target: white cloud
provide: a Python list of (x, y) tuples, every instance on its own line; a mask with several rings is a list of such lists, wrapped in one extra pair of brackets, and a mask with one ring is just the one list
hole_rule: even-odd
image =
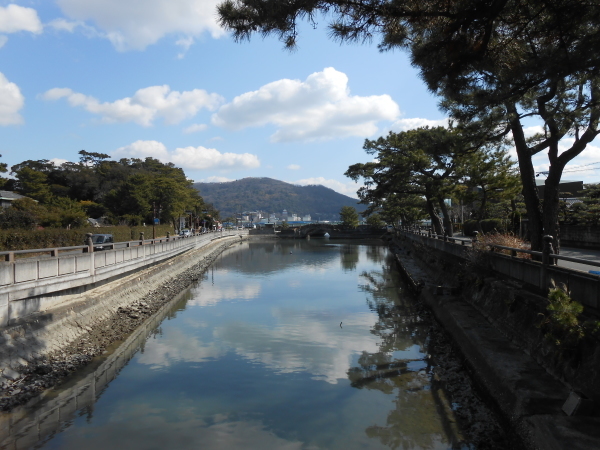
[(187, 134), (193, 133), (205, 130), (209, 127), (205, 124), (194, 124), (184, 129), (183, 132)]
[(207, 32), (215, 39), (225, 34), (224, 30), (217, 25), (216, 6), (221, 0), (61, 0), (57, 0), (58, 5), (66, 15), (72, 19), (83, 21), (89, 21), (103, 32), (105, 37), (110, 40), (117, 50), (121, 51), (134, 50), (144, 50), (147, 46), (155, 43), (162, 38), (168, 35), (173, 35), (184, 41)]
[[(586, 183), (597, 183), (599, 178), (600, 168), (600, 142), (593, 141), (592, 144), (588, 144), (583, 152), (571, 161), (564, 169), (561, 180), (577, 180)], [(549, 171), (549, 165), (547, 151), (533, 155), (532, 161), (536, 172)], [(559, 154), (569, 149), (574, 144), (574, 138), (570, 137), (561, 140), (559, 144)], [(540, 175), (538, 179), (545, 179), (547, 175)]]
[(243, 300), (248, 301), (259, 297), (261, 290), (261, 285), (257, 283), (249, 283), (241, 286), (235, 285), (230, 285), (221, 287), (211, 286), (208, 290), (201, 287), (196, 291), (193, 299), (189, 300), (187, 304), (191, 306), (213, 306), (220, 302), (234, 300), (238, 301)]
[(203, 179), (197, 180), (197, 182), (210, 183), (217, 183), (235, 181), (232, 179), (230, 179), (226, 177), (215, 176), (211, 176)]
[(298, 170), (302, 167), (296, 164), (291, 164), (287, 166), (287, 169), (292, 170)]
[(323, 177), (314, 177), (312, 178), (302, 179), (297, 181), (291, 182), (292, 184), (303, 185), (322, 185), (331, 189), (339, 193), (349, 196), (353, 198), (358, 198), (356, 193), (362, 185), (354, 182), (344, 183), (338, 181), (333, 179), (326, 179)]
[(526, 137), (530, 137), (535, 135), (538, 134), (544, 134), (544, 127), (539, 125), (534, 126), (526, 127), (523, 130)]
[(191, 46), (194, 42), (194, 38), (192, 37), (185, 37), (187, 38), (183, 38), (176, 41), (175, 44), (181, 47), (182, 51), (178, 54), (178, 59), (181, 59), (185, 57), (185, 55)]
[(24, 107), (24, 98), (20, 91), (19, 87), (14, 83), (8, 81), (4, 74), (0, 73), (0, 125), (14, 125), (23, 123), (23, 119), (19, 112)]
[(139, 140), (131, 144), (123, 147), (114, 151), (111, 156), (116, 159), (125, 158), (139, 158), (152, 157), (165, 163), (170, 162), (183, 169), (198, 170), (225, 170), (252, 169), (260, 166), (260, 162), (257, 156), (249, 153), (238, 154), (234, 153), (221, 153), (217, 150), (203, 147), (191, 147), (177, 148), (170, 152), (163, 143), (156, 141), (145, 141)]
[(238, 154), (234, 153), (220, 153), (218, 150), (206, 148), (201, 146), (197, 147), (191, 147), (177, 148), (171, 155), (171, 161), (178, 166), (185, 167), (195, 170), (200, 170), (215, 169), (224, 170), (247, 169), (257, 168), (261, 165), (257, 156), (249, 153)]
[(397, 132), (406, 131), (423, 127), (427, 126), (432, 127), (436, 127), (441, 126), (446, 127), (448, 124), (448, 119), (433, 120), (422, 118), (404, 118), (398, 120), (391, 125), (391, 130)]
[(51, 21), (47, 25), (57, 30), (66, 31), (71, 33), (79, 26), (83, 26), (82, 22), (78, 21), (69, 21), (63, 18), (59, 18)]
[(10, 4), (5, 7), (0, 7), (0, 33), (13, 33), (21, 31), (28, 31), (37, 34), (42, 33), (43, 27), (35, 9), (19, 6), (15, 4)]
[(167, 163), (169, 158), (169, 153), (165, 145), (157, 141), (139, 140), (124, 147), (123, 146), (112, 152), (111, 156), (116, 159), (125, 158), (138, 158), (143, 159), (147, 157), (151, 157)]
[(4, 35), (0, 35), (0, 48), (1, 48), (5, 45), (8, 40), (8, 37)]
[(366, 338), (363, 330), (371, 327), (375, 319), (371, 313), (359, 313), (348, 315), (343, 318), (344, 326), (344, 334), (337, 333), (332, 329), (329, 317), (321, 319), (313, 315), (302, 314), (297, 311), (274, 308), (272, 312), (278, 326), (272, 328), (257, 326), (250, 323), (228, 323), (215, 329), (214, 335), (236, 351), (240, 355), (252, 361), (259, 362), (280, 373), (289, 373), (308, 372), (313, 379), (322, 380), (332, 384), (337, 384), (339, 380), (347, 380), (347, 372), (356, 353), (356, 348), (360, 348), (367, 352), (378, 352), (378, 340), (374, 335)]
[[(600, 139), (597, 139), (588, 144), (583, 152), (568, 163), (563, 172), (561, 180), (577, 180), (586, 183), (594, 183), (598, 182), (600, 170)], [(548, 151), (546, 150), (533, 155), (532, 160), (535, 172), (539, 173), (538, 180), (544, 180), (547, 175), (539, 172), (549, 171)], [(544, 134), (544, 127), (540, 125), (533, 125), (523, 129), (525, 136), (530, 137), (536, 134)], [(574, 137), (565, 137), (559, 143), (559, 154), (569, 149), (574, 143)], [(518, 158), (515, 147), (509, 147), (509, 155), (514, 161), (518, 161)], [(508, 136), (512, 139), (512, 134)]]
[(399, 106), (387, 95), (362, 97), (349, 95), (348, 76), (332, 68), (327, 68), (320, 72), (313, 73), (303, 82), (299, 80), (282, 79), (263, 86), (258, 90), (240, 95), (231, 102), (221, 107), (212, 119), (213, 124), (235, 130), (272, 124), (279, 128), (271, 137), (271, 141), (300, 141), (323, 140), (353, 136), (369, 137), (378, 131), (377, 122), (384, 120), (395, 120), (399, 114)]
[(200, 362), (221, 357), (227, 350), (217, 343), (204, 343), (197, 338), (187, 335), (180, 329), (168, 327), (164, 330), (160, 340), (153, 342), (145, 347), (143, 353), (139, 355), (137, 359), (138, 363), (150, 366), (151, 369), (157, 369), (170, 366), (174, 363), (179, 362)]
[(143, 126), (151, 126), (156, 118), (161, 117), (166, 124), (176, 124), (187, 118), (195, 116), (202, 109), (214, 110), (222, 101), (222, 97), (217, 94), (210, 94), (203, 90), (197, 89), (182, 92), (172, 91), (168, 85), (146, 87), (138, 90), (132, 97), (128, 97), (111, 102), (102, 103), (94, 97), (74, 92), (68, 88), (53, 88), (44, 93), (41, 97), (45, 100), (57, 100), (65, 97), (72, 107), (82, 107), (87, 111), (101, 116), (103, 122), (134, 122)]
[(58, 167), (65, 163), (69, 162), (68, 160), (60, 158), (53, 158), (48, 161), (51, 163), (55, 166)]

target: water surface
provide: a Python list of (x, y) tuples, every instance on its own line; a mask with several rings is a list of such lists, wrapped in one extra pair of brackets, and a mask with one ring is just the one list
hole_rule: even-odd
[(404, 291), (387, 248), (377, 243), (364, 244), (314, 239), (310, 241), (255, 241), (240, 243), (225, 252), (197, 285), (185, 293), (167, 312), (163, 322), (149, 323), (108, 365), (56, 394), (68, 399), (61, 407), (48, 404), (35, 415), (37, 422), (23, 428), (10, 445), (51, 449), (343, 449), (382, 448), (405, 449), (453, 449), (462, 438), (442, 390), (432, 386), (427, 356), (427, 336), (429, 325)]

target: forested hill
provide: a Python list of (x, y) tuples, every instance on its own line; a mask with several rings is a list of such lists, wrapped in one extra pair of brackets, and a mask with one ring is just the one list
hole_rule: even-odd
[(290, 214), (294, 213), (300, 216), (310, 214), (313, 220), (339, 220), (339, 212), (342, 206), (353, 206), (359, 211), (363, 211), (366, 206), (358, 204), (358, 200), (338, 193), (331, 189), (320, 185), (299, 186), (269, 178), (246, 178), (236, 181), (217, 183), (195, 183), (194, 186), (206, 202), (211, 203), (219, 210), (222, 218), (234, 216), (241, 211), (262, 211), (270, 213), (276, 213), (279, 218), (285, 208)]

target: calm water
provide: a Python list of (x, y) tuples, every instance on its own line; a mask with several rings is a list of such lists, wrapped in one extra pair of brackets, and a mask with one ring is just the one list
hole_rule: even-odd
[(258, 241), (237, 244), (222, 255), (199, 284), (185, 293), (172, 307), (114, 352), (109, 360), (83, 374), (23, 418), (15, 417), (2, 427), (13, 436), (3, 437), (6, 448), (91, 449), (358, 449), (363, 448), (448, 449), (461, 438), (442, 390), (431, 386), (429, 368), (426, 360), (428, 323), (418, 315), (404, 291), (386, 247), (325, 240), (306, 241)]

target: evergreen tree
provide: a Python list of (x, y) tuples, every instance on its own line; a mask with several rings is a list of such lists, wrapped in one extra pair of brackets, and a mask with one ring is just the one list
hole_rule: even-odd
[[(218, 8), (221, 25), (233, 31), (237, 40), (248, 39), (253, 33), (276, 34), (289, 49), (295, 47), (298, 35), (297, 21), (305, 19), (315, 24), (319, 13), (331, 19), (330, 30), (333, 37), (342, 41), (367, 41), (377, 34), (381, 36), (380, 49), (404, 48), (410, 51), (412, 63), (418, 68), (429, 89), (443, 98), (442, 106), (453, 116), (463, 121), (479, 118), (511, 132), (517, 152), (531, 234), (532, 249), (541, 250), (543, 234), (558, 235), (558, 186), (565, 166), (599, 134), (600, 108), (600, 2), (596, 0), (584, 2), (577, 0), (472, 0), (297, 0), (293, 2), (274, 0), (225, 0)], [(532, 157), (541, 152), (547, 152), (550, 165), (545, 187), (545, 202), (539, 202)], [(543, 125), (544, 132), (532, 138), (526, 137), (524, 121), (536, 117)], [(565, 136), (573, 139), (561, 153), (559, 144)]]
[(349, 228), (356, 228), (359, 224), (359, 217), (358, 213), (355, 208), (348, 206), (343, 206), (340, 211), (340, 220), (343, 226)]
[[(439, 127), (431, 128), (425, 127), (398, 133), (389, 132), (388, 136), (373, 140), (366, 140), (364, 147), (368, 154), (374, 155), (376, 162), (352, 165), (345, 174), (356, 181), (360, 178), (365, 179), (365, 187), (360, 189), (358, 193), (362, 203), (381, 206), (389, 196), (414, 195), (422, 196), (434, 230), (438, 234), (453, 235), (453, 230), (445, 200), (453, 195), (459, 175), (458, 169), (466, 156), (473, 150), (459, 132)], [(438, 210), (442, 212), (441, 218)]]

